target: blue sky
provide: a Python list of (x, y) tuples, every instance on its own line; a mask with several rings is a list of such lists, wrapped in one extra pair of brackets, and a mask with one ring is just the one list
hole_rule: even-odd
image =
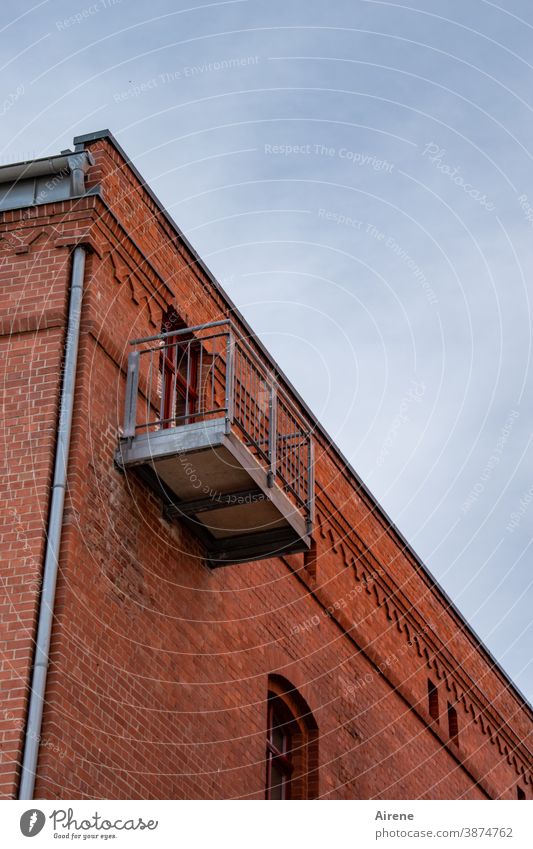
[(533, 699), (532, 549), (533, 481), (531, 358), (531, 289), (533, 225), (532, 66), (533, 10), (525, 0), (432, 3), (424, 0), (407, 3), (343, 0), (328, 4), (314, 0), (240, 0), (226, 3), (164, 2), (4, 2), (0, 11), (3, 42), (1, 164), (69, 148), (73, 135), (109, 127), (389, 514), (522, 690)]

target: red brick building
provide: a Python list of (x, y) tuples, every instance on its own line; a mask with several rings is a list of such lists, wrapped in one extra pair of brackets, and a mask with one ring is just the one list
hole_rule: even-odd
[(70, 798), (532, 798), (532, 711), (320, 427), (108, 131), (75, 138), (73, 152), (0, 168), (0, 244), (3, 492), (1, 620), (1, 792), (3, 797)]

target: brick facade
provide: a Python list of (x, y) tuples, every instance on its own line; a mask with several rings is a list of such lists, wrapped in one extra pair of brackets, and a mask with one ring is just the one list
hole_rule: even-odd
[[(268, 679), (275, 674), (289, 681), (308, 705), (318, 728), (318, 796), (326, 798), (517, 798), (517, 786), (532, 799), (532, 711), (484, 649), (320, 429), (315, 431), (316, 517), (313, 552), (211, 570), (204, 564), (202, 546), (184, 525), (164, 519), (159, 499), (132, 473), (123, 474), (113, 463), (121, 426), (129, 339), (158, 333), (164, 312), (172, 305), (189, 326), (238, 314), (149, 193), (111, 136), (107, 134), (85, 142), (93, 157), (85, 197), (4, 212), (0, 218), (0, 265), (4, 472), (1, 483), (6, 512), (1, 538), (2, 574), (0, 649), (2, 696), (0, 773), (4, 798), (17, 796), (53, 460), (72, 245), (85, 244), (88, 249), (73, 428), (49, 672), (35, 798), (264, 798)], [(429, 714), (428, 679), (438, 695), (438, 721)], [(457, 712), (458, 740), (449, 739), (448, 704)]]

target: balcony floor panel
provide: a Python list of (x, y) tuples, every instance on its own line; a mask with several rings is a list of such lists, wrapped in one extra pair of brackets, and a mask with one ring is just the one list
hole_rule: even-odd
[(247, 503), (210, 511), (209, 513), (196, 515), (196, 517), (212, 535), (216, 539), (226, 539), (232, 536), (241, 536), (245, 534), (257, 534), (287, 527), (287, 522), (271, 502), (266, 500), (252, 504)]
[(210, 448), (166, 459), (153, 459), (152, 463), (158, 475), (169, 488), (183, 500), (197, 499), (201, 496), (214, 498), (219, 494), (231, 493), (249, 488), (253, 482), (248, 472), (237, 464), (232, 454), (223, 445)]
[(206, 544), (208, 561), (213, 566), (273, 556), (277, 552), (306, 550), (310, 544), (305, 519), (277, 483), (269, 487), (268, 472), (235, 432), (227, 432), (225, 418), (135, 435), (133, 439), (123, 440), (117, 453), (117, 464), (125, 469), (138, 467), (139, 471), (156, 492), (165, 496), (166, 516), (184, 521)]

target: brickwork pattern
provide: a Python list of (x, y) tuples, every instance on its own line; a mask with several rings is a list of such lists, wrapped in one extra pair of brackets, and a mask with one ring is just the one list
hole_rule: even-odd
[[(182, 524), (165, 521), (159, 500), (134, 473), (123, 474), (112, 463), (121, 426), (129, 339), (156, 332), (169, 305), (190, 325), (226, 317), (232, 310), (111, 143), (103, 138), (89, 145), (95, 160), (88, 183), (99, 192), (73, 203), (45, 204), (30, 222), (22, 212), (3, 214), (2, 234), (7, 263), (0, 268), (3, 332), (4, 448), (8, 473), (2, 481), (8, 506), (17, 511), (5, 520), (1, 635), (2, 688), (10, 707), (2, 728), (2, 793), (8, 797), (16, 793), (51, 469), (69, 272), (69, 247), (80, 242), (89, 247), (69, 473), (52, 650), (36, 790), (36, 798), (264, 798), (266, 700), (268, 675), (279, 674), (290, 680), (310, 706), (319, 729), (320, 798), (516, 798), (517, 783), (531, 799), (532, 715), (445, 601), (323, 437), (316, 433), (317, 522), (314, 535), (316, 552), (210, 571), (203, 562), (201, 545)], [(447, 703), (456, 707), (459, 724), (458, 746), (448, 737)], [(439, 719), (429, 716), (428, 677), (437, 686)]]

